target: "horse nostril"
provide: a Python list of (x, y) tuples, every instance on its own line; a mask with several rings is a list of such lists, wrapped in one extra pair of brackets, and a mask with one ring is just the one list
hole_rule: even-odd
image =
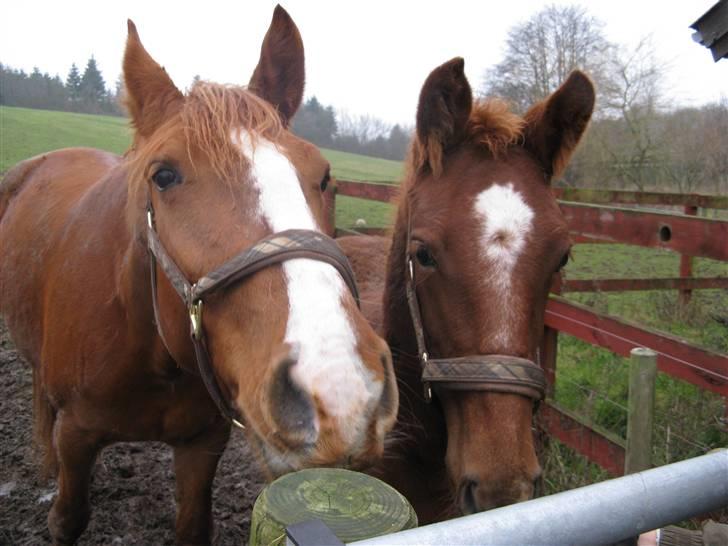
[(478, 506), (476, 498), (476, 491), (479, 484), (473, 480), (464, 480), (461, 486), (460, 501), (462, 512), (467, 515), (478, 512)]
[(297, 361), (295, 353), (286, 356), (278, 363), (269, 388), (269, 410), (277, 429), (277, 436), (291, 448), (296, 449), (312, 446), (316, 441), (318, 434), (316, 423), (315, 405), (309, 394), (294, 380), (291, 372)]

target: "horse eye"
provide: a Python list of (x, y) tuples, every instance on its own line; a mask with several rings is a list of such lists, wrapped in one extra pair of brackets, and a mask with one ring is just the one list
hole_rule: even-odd
[(330, 173), (327, 171), (322, 180), (320, 184), (321, 193), (322, 192), (326, 191), (327, 187), (330, 180)]
[(426, 246), (422, 245), (423, 246), (419, 246), (416, 252), (416, 257), (419, 263), (424, 267), (433, 267), (437, 265), (436, 261)]
[(162, 167), (152, 175), (152, 180), (159, 191), (164, 191), (171, 186), (180, 182), (180, 176), (176, 171), (168, 167)]
[(568, 252), (563, 255), (563, 256), (557, 268), (557, 271), (559, 271), (564, 267), (566, 266), (569, 260), (569, 254)]

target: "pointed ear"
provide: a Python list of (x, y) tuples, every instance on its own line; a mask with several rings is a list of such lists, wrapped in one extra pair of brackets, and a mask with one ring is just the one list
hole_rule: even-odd
[(277, 5), (269, 28), (262, 44), (259, 61), (249, 83), (249, 89), (276, 107), (284, 124), (288, 124), (300, 106), (303, 96), (305, 77), (304, 48), (298, 29), (289, 15), (281, 6)]
[(176, 87), (164, 69), (152, 59), (141, 43), (136, 27), (132, 21), (128, 19), (128, 35), (123, 63), (123, 72), (126, 91), (125, 102), (135, 128), (142, 136), (148, 136), (157, 129), (165, 119), (180, 107), (184, 99), (182, 94)]
[(416, 120), (416, 140), (413, 145), (415, 163), (418, 168), (429, 165), (436, 177), (441, 173), (443, 154), (461, 142), (465, 136), (467, 123), (471, 112), (473, 99), (470, 85), (464, 73), (464, 59), (457, 57), (433, 70), (426, 80), (420, 94)]
[(545, 100), (532, 107), (525, 115), (524, 146), (533, 152), (541, 162), (549, 178), (558, 176), (562, 173), (586, 128), (590, 120), (595, 102), (595, 91), (591, 80), (582, 72), (577, 70), (571, 73), (565, 83)]

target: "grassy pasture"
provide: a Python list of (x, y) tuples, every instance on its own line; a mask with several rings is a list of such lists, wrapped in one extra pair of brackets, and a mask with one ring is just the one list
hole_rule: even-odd
[[(125, 118), (0, 107), (0, 175), (18, 161), (43, 152), (69, 146), (92, 146), (121, 154), (129, 145), (130, 135)], [(570, 294), (570, 298), (605, 312), (683, 337), (691, 342), (722, 352), (728, 352), (728, 331), (714, 317), (728, 317), (728, 292), (716, 290), (693, 291), (693, 300), (685, 309), (678, 304), (676, 291), (658, 291)], [(560, 336), (556, 397), (558, 402), (612, 433), (624, 436), (626, 423), (627, 369), (626, 360), (567, 336)], [(701, 391), (683, 382), (658, 374), (656, 441), (654, 447), (654, 463), (668, 462), (699, 454), (711, 448), (728, 445), (728, 436), (717, 419), (722, 415), (724, 399)], [(678, 276), (679, 256), (671, 252), (623, 245), (577, 245), (573, 251), (573, 259), (565, 269), (568, 278), (629, 278)], [(328, 150), (321, 150), (332, 165), (334, 177), (348, 180), (397, 181), (402, 173), (402, 163)], [(546, 490), (552, 492), (603, 478), (604, 474), (552, 441), (547, 457)], [(358, 218), (364, 218), (369, 226), (386, 226), (392, 221), (392, 206), (354, 198), (338, 197), (336, 216), (339, 227), (351, 227)], [(728, 276), (728, 263), (696, 258), (693, 272), (697, 276)]]
[(123, 118), (10, 107), (0, 106), (0, 173), (3, 173), (19, 161), (49, 151), (66, 147), (94, 147), (121, 154), (129, 147), (130, 139), (127, 121)]

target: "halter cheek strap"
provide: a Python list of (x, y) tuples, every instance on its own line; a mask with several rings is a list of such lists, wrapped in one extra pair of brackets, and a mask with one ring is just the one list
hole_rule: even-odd
[(347, 259), (334, 240), (322, 233), (310, 230), (288, 230), (273, 234), (259, 241), (254, 245), (235, 256), (213, 271), (203, 276), (194, 285), (190, 282), (166, 250), (155, 230), (153, 205), (148, 200), (147, 209), (147, 238), (150, 261), (151, 288), (155, 322), (159, 336), (169, 352), (169, 346), (161, 326), (157, 294), (157, 264), (187, 308), (190, 324), (190, 336), (194, 349), (200, 375), (209, 394), (221, 413), (237, 426), (244, 428), (243, 420), (235, 404), (224, 396), (215, 375), (208, 349), (202, 321), (203, 301), (211, 294), (236, 283), (266, 267), (291, 259), (302, 258), (324, 262), (334, 267), (342, 276), (359, 306), (359, 297), (353, 272)]

